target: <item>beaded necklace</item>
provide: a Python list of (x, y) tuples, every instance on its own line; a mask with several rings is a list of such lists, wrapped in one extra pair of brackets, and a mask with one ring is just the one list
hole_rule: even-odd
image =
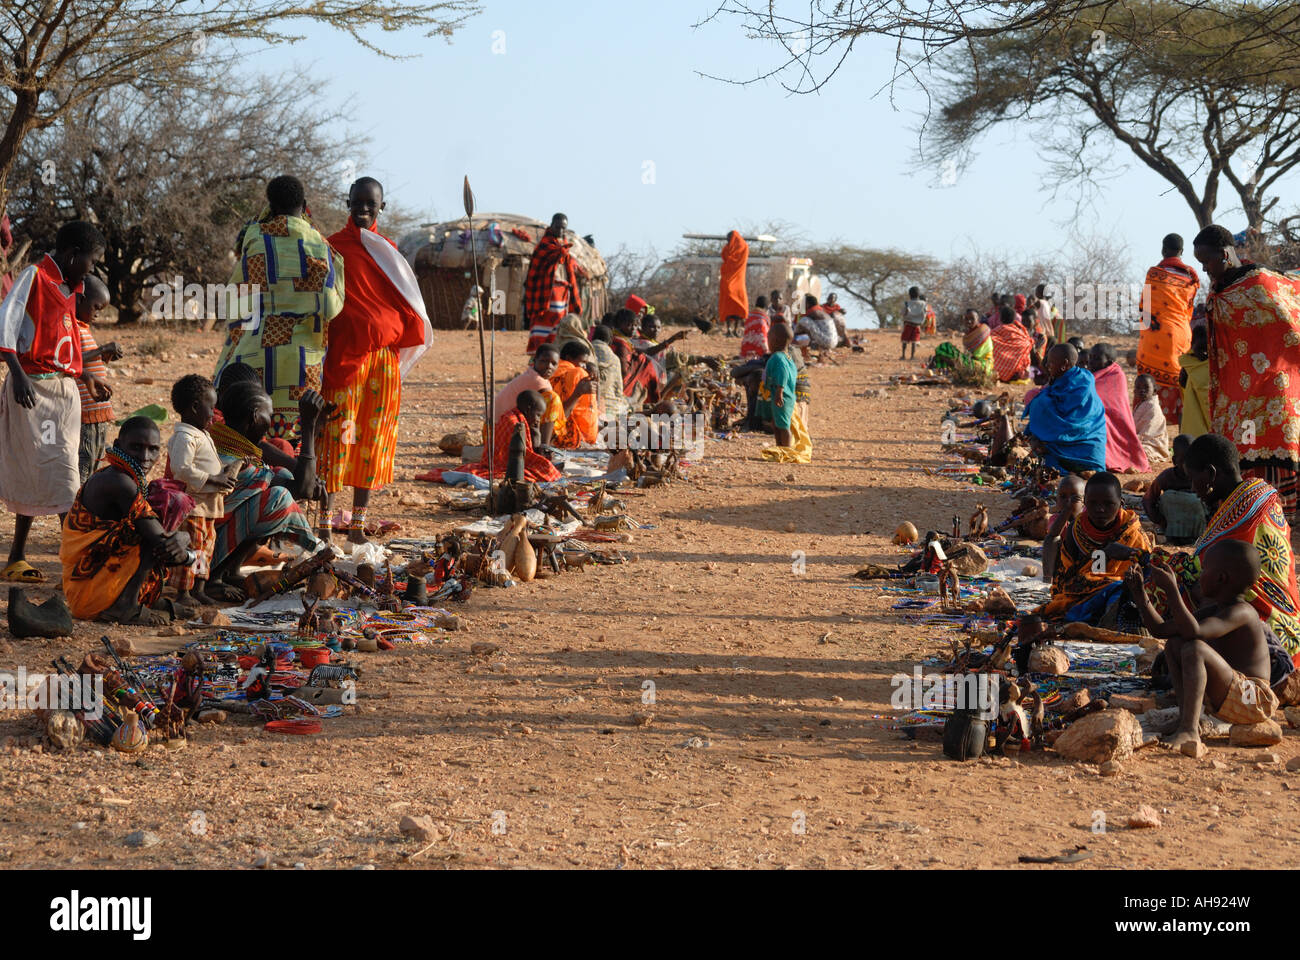
[(207, 429), (219, 454), (253, 463), (262, 463), (262, 452), (260, 447), (224, 423), (212, 422)]
[(105, 460), (112, 466), (131, 476), (135, 481), (139, 492), (143, 494), (147, 487), (147, 482), (142, 465), (127, 453), (114, 445), (107, 448), (103, 455)]

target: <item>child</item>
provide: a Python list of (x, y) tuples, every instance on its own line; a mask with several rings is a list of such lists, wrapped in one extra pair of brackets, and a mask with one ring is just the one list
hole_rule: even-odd
[(195, 501), (193, 510), (185, 521), (184, 528), (189, 534), (191, 548), (197, 556), (193, 565), (174, 568), (168, 580), (177, 589), (177, 603), (184, 605), (200, 605), (206, 602), (205, 593), (213, 599), (228, 599), (224, 584), (217, 582), (208, 587), (208, 576), (215, 545), (216, 521), (224, 515), (224, 495), (234, 489), (236, 477), (243, 465), (242, 459), (224, 468), (207, 429), (212, 422), (217, 400), (215, 386), (205, 377), (192, 373), (175, 382), (171, 393), (172, 405), (181, 418), (168, 444), (168, 472), (185, 486), (185, 492)]
[(80, 401), (76, 381), (83, 376), (80, 338), (76, 328), (76, 293), (105, 250), (105, 238), (95, 226), (82, 220), (64, 224), (56, 235), (54, 251), (21, 272), (0, 307), (0, 356), (9, 368), (8, 381), (0, 389), (0, 443), (5, 453), (0, 459), (0, 498), (15, 515), (14, 540), (0, 580), (26, 584), (46, 582), (46, 576), (24, 559), (33, 517), (68, 513), (79, 489), (78, 450), (80, 435)]
[(81, 408), (81, 424), (78, 466), (80, 481), (83, 485), (94, 470), (108, 445), (108, 434), (115, 418), (111, 401), (112, 391), (106, 379), (107, 369), (105, 361), (120, 359), (122, 352), (114, 341), (99, 348), (90, 329), (109, 300), (108, 288), (97, 277), (90, 275), (83, 281), (83, 291), (77, 298), (77, 321), (82, 352), (84, 376), (79, 383)]
[(1210, 431), (1208, 340), (1206, 328), (1200, 325), (1192, 330), (1190, 352), (1179, 356), (1180, 374), (1180, 384), (1183, 388), (1183, 404), (1179, 431), (1193, 439)]
[(1132, 414), (1139, 440), (1151, 464), (1169, 461), (1170, 455), (1167, 421), (1157, 395), (1154, 378), (1146, 374), (1141, 374), (1135, 379)]
[(761, 295), (756, 300), (755, 307), (746, 319), (739, 354), (742, 359), (756, 359), (765, 357), (767, 352), (767, 335), (771, 321), (768, 311), (768, 299)]
[(795, 415), (797, 371), (793, 361), (786, 351), (790, 338), (790, 329), (787, 324), (779, 323), (771, 326), (769, 333), (769, 344), (771, 352), (766, 364), (760, 396), (767, 401), (774, 432), (776, 445), (788, 447), (792, 444), (792, 421)]
[(1045, 535), (1042, 553), (1042, 577), (1044, 582), (1052, 583), (1056, 560), (1059, 554), (1060, 538), (1068, 524), (1075, 520), (1083, 511), (1085, 484), (1083, 479), (1073, 474), (1064, 474), (1058, 484), (1056, 495), (1056, 511), (1050, 516), (1047, 534)]
[(900, 359), (907, 360), (907, 345), (911, 343), (911, 358), (914, 359), (916, 343), (921, 339), (921, 331), (924, 324), (928, 306), (922, 298), (918, 287), (913, 286), (908, 290), (909, 298), (904, 304), (903, 311), (903, 323), (901, 335), (902, 351)]
[(1240, 596), (1255, 583), (1261, 570), (1257, 547), (1242, 540), (1221, 539), (1202, 552), (1199, 588), (1203, 603), (1193, 616), (1184, 602), (1175, 575), (1165, 567), (1149, 567), (1151, 584), (1165, 593), (1169, 608), (1168, 618), (1162, 618), (1151, 605), (1140, 570), (1131, 569), (1125, 580), (1147, 628), (1154, 636), (1166, 638), (1165, 655), (1180, 712), (1178, 728), (1168, 742), (1185, 755), (1200, 758), (1206, 751), (1198, 736), (1202, 703), (1218, 718), (1232, 724), (1254, 724), (1270, 718), (1279, 702), (1269, 683), (1270, 657), (1264, 626), (1256, 610)]
[(1205, 530), (1206, 516), (1204, 505), (1194, 492), (1191, 481), (1185, 471), (1184, 463), (1192, 438), (1181, 434), (1173, 440), (1173, 466), (1161, 472), (1154, 480), (1144, 496), (1144, 507), (1148, 517), (1164, 533), (1168, 544), (1179, 545), (1194, 543)]

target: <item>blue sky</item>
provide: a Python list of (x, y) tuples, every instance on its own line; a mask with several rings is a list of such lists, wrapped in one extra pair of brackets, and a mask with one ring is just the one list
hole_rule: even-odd
[[(884, 92), (893, 55), (889, 44), (862, 44), (836, 79), (818, 96), (789, 95), (773, 81), (738, 87), (699, 76), (702, 72), (744, 79), (770, 66), (778, 51), (745, 37), (736, 20), (691, 27), (714, 8), (710, 0), (571, 0), (562, 5), (532, 0), (487, 0), (481, 13), (448, 43), (409, 33), (375, 37), (387, 49), (420, 57), (387, 62), (333, 31), (311, 27), (304, 43), (252, 55), (246, 65), (273, 72), (290, 60), (308, 66), (336, 100), (356, 96), (359, 126), (371, 136), (370, 161), (360, 170), (384, 181), (389, 199), (406, 209), (449, 219), (459, 213), (461, 177), (469, 173), (481, 209), (546, 217), (560, 209), (607, 253), (622, 243), (668, 252), (684, 231), (722, 232), (741, 223), (789, 221), (814, 242), (838, 239), (861, 246), (892, 246), (942, 257), (978, 248), (1028, 255), (1063, 246), (1076, 200), (1066, 193), (1054, 201), (1038, 187), (1046, 164), (1034, 153), (1030, 130), (1008, 131), (981, 142), (977, 159), (950, 187), (916, 163), (914, 132), (923, 98), (914, 91)], [(1137, 270), (1158, 259), (1160, 237), (1172, 230), (1191, 237), (1196, 226), (1185, 204), (1154, 174), (1136, 165), (1110, 183), (1082, 229), (1126, 245)], [(1235, 231), (1245, 224), (1220, 208), (1221, 220)]]

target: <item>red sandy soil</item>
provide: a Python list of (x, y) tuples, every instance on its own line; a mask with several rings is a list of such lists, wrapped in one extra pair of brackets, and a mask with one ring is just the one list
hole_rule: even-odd
[[(855, 396), (920, 363), (899, 363), (896, 334), (870, 334), (868, 352), (812, 371), (814, 463), (794, 466), (761, 462), (756, 435), (714, 444), (688, 480), (626, 498), (632, 517), (656, 528), (637, 532), (628, 566), (595, 568), (509, 589), (479, 589), (461, 611), (468, 625), (445, 645), (354, 656), (363, 669), (358, 714), (327, 722), (320, 736), (286, 737), (264, 733), (246, 718), (194, 729), (187, 750), (152, 747), (139, 759), (84, 746), (69, 755), (42, 752), (37, 721), (28, 712), (0, 716), (0, 862), (10, 867), (282, 866), (331, 867), (1007, 867), (1021, 854), (1048, 855), (1086, 843), (1094, 858), (1062, 869), (1277, 866), (1300, 834), (1293, 819), (1300, 776), (1283, 768), (1299, 752), (1293, 732), (1275, 749), (1283, 762), (1256, 768), (1263, 752), (1214, 743), (1204, 762), (1144, 749), (1113, 778), (1046, 753), (960, 765), (943, 757), (938, 743), (906, 741), (888, 723), (890, 678), (942, 644), (938, 632), (902, 624), (889, 610), (890, 598), (849, 578), (864, 561), (897, 562), (889, 537), (902, 518), (939, 529), (987, 499), (993, 523), (1010, 513), (1010, 500), (919, 473), (917, 466), (938, 461), (940, 418), (953, 389), (900, 387), (873, 398)], [(446, 331), (407, 384), (395, 485), (376, 499), (370, 515), (401, 521), (404, 536), (435, 535), (465, 518), (438, 505), (442, 488), (414, 482), (413, 473), (447, 461), (434, 444), (444, 432), (477, 424), (480, 392), (477, 338)], [(216, 335), (179, 334), (151, 359), (139, 355), (155, 331), (120, 334), (129, 356), (115, 366), (119, 414), (167, 398), (170, 382), (183, 371), (210, 372), (218, 352)], [(106, 631), (84, 622), (70, 641), (0, 641), (0, 668), (46, 669), (55, 654), (81, 655)], [(52, 520), (36, 522), (31, 560), (57, 578), (57, 528)], [(431, 846), (398, 833), (402, 815), (432, 816), (451, 832)], [(499, 369), (509, 373), (523, 364), (523, 334), (499, 336)], [(1160, 811), (1162, 827), (1130, 831), (1126, 818), (1143, 803)], [(110, 629), (154, 650), (181, 642), (146, 630)], [(730, 354), (736, 342), (694, 334), (692, 350)], [(134, 830), (152, 831), (162, 842), (140, 850), (122, 842)], [(475, 641), (499, 643), (498, 655), (472, 656)], [(807, 573), (791, 573), (794, 552), (806, 553)], [(1096, 810), (1104, 812), (1109, 830), (1095, 835)], [(642, 704), (645, 681), (654, 683), (655, 703)]]

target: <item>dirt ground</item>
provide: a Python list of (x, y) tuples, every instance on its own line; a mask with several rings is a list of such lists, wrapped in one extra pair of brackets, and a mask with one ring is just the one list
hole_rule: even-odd
[[(358, 715), (331, 720), (316, 737), (279, 737), (233, 715), (228, 725), (195, 727), (187, 750), (152, 748), (139, 759), (84, 746), (70, 755), (42, 752), (31, 713), (0, 715), (0, 860), (6, 867), (345, 867), (826, 868), (1008, 867), (1022, 854), (1047, 855), (1087, 843), (1093, 859), (1061, 869), (1276, 866), (1300, 837), (1294, 816), (1300, 776), (1283, 768), (1300, 750), (1293, 732), (1275, 749), (1284, 763), (1256, 768), (1259, 752), (1214, 742), (1204, 762), (1144, 749), (1113, 778), (1046, 753), (960, 765), (944, 758), (938, 743), (909, 741), (889, 727), (889, 678), (941, 644), (938, 632), (901, 623), (889, 609), (891, 599), (849, 577), (864, 561), (897, 562), (889, 538), (900, 519), (939, 529), (986, 497), (916, 469), (938, 461), (940, 418), (952, 389), (902, 387), (873, 398), (856, 396), (901, 370), (895, 334), (871, 334), (868, 352), (812, 371), (813, 464), (792, 466), (759, 461), (760, 437), (713, 442), (689, 480), (628, 497), (628, 511), (641, 524), (627, 566), (603, 566), (509, 589), (479, 589), (461, 611), (469, 624), (443, 645), (353, 656), (363, 668)], [(370, 515), (399, 520), (405, 536), (435, 535), (465, 518), (436, 505), (441, 488), (412, 481), (416, 471), (448, 463), (434, 445), (443, 432), (477, 423), (480, 392), (477, 338), (446, 331), (407, 384), (394, 486), (376, 499)], [(167, 398), (171, 381), (183, 371), (210, 372), (217, 354), (217, 335), (186, 333), (165, 344), (146, 331), (118, 336), (129, 356), (115, 365), (118, 415)], [(57, 653), (79, 658), (104, 631), (82, 622), (71, 641), (0, 641), (0, 668), (45, 669)], [(35, 524), (30, 559), (57, 580), (57, 524), (45, 518)], [(407, 813), (442, 821), (452, 836), (429, 847), (398, 832)], [(522, 333), (497, 338), (502, 374), (522, 368)], [(1130, 831), (1123, 824), (1141, 803), (1161, 811), (1161, 828)], [(691, 350), (730, 354), (738, 342), (694, 334)], [(139, 850), (123, 843), (134, 830), (152, 831), (161, 842)], [(1010, 514), (1010, 499), (994, 494), (987, 501), (994, 522)], [(472, 656), (471, 642), (500, 643), (495, 657)], [(162, 647), (179, 641), (136, 631), (132, 639)], [(792, 572), (795, 552), (806, 554), (806, 574)], [(649, 726), (636, 725), (637, 712), (654, 713)], [(7, 542), (13, 521), (5, 514), (0, 535)], [(1100, 810), (1111, 828), (1094, 834)], [(401, 505), (414, 492), (429, 505)], [(655, 703), (642, 704), (650, 680)]]

